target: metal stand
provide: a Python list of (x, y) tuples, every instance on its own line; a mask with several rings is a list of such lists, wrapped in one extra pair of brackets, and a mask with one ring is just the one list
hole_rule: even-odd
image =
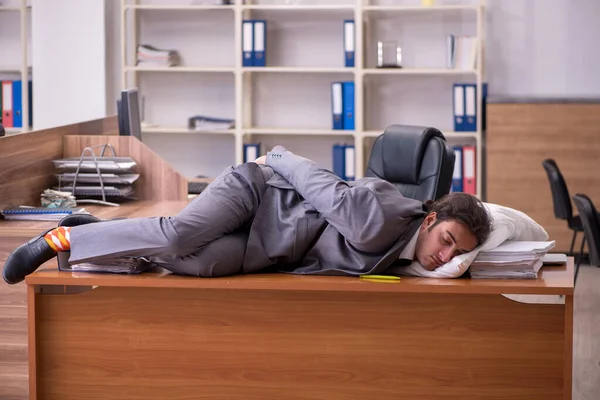
[[(116, 157), (116, 153), (114, 147), (110, 144), (104, 144), (102, 145), (90, 146), (83, 149), (81, 154), (72, 185), (72, 194), (76, 199), (76, 203), (91, 203), (118, 207), (120, 204), (107, 201), (106, 196), (105, 189), (98, 161), (94, 152), (93, 149), (98, 148), (102, 148), (99, 157), (103, 157), (107, 147), (111, 149), (113, 157)], [(77, 180), (86, 152), (89, 152), (90, 156), (94, 162), (100, 183), (101, 189), (102, 200), (86, 199), (79, 200), (75, 193)], [(61, 187), (61, 183), (59, 178), (59, 191)]]

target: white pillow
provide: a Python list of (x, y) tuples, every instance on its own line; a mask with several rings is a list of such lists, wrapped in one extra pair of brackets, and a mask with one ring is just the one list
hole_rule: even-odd
[(493, 226), (492, 230), (487, 240), (481, 245), (470, 252), (456, 256), (447, 263), (432, 271), (427, 270), (419, 264), (415, 262), (408, 266), (397, 269), (402, 275), (409, 275), (436, 278), (455, 278), (461, 276), (469, 267), (479, 251), (493, 249), (502, 243), (507, 240), (544, 241), (548, 240), (548, 235), (545, 229), (524, 213), (514, 209), (490, 203), (483, 203), (492, 218)]

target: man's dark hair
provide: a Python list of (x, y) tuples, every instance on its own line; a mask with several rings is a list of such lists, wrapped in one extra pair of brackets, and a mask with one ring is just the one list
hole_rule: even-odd
[(454, 192), (448, 194), (436, 201), (427, 201), (425, 204), (428, 213), (436, 212), (436, 224), (442, 221), (453, 220), (464, 224), (475, 235), (479, 246), (486, 241), (492, 229), (492, 222), (491, 218), (482, 202), (474, 196), (460, 192)]

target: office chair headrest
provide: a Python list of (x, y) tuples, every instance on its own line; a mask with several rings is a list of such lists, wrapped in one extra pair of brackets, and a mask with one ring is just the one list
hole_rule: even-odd
[(370, 158), (381, 160), (381, 163), (369, 165), (369, 168), (377, 175), (391, 182), (400, 182), (408, 184), (420, 184), (419, 180), (422, 162), (427, 145), (433, 138), (438, 137), (445, 141), (445, 138), (441, 132), (435, 128), (401, 125), (391, 125), (377, 138), (372, 151), (380, 152), (379, 157)]

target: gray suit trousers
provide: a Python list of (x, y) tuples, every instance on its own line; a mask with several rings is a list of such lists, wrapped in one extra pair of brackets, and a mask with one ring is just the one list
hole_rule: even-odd
[(201, 276), (229, 275), (240, 272), (246, 248), (249, 226), (260, 204), (267, 186), (266, 182), (273, 176), (273, 170), (269, 167), (252, 163), (246, 163), (235, 168), (229, 167), (179, 213), (172, 217), (136, 218), (101, 222), (73, 227), (70, 232), (71, 240), (71, 253), (69, 261), (72, 264), (87, 262), (105, 262), (120, 257), (146, 257), (172, 272), (186, 275)]

